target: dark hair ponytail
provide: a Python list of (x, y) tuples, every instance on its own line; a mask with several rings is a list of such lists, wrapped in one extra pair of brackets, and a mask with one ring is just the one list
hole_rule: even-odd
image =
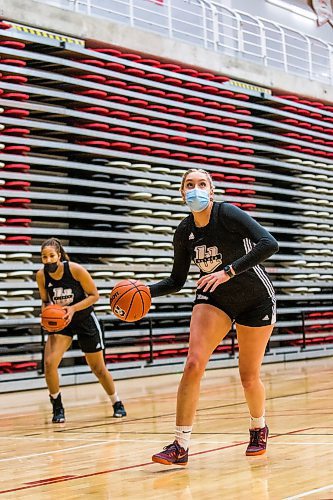
[(60, 260), (63, 261), (68, 261), (70, 260), (68, 255), (65, 251), (59, 239), (55, 238), (51, 238), (44, 241), (41, 246), (41, 251), (46, 247), (53, 247), (59, 254), (60, 252)]

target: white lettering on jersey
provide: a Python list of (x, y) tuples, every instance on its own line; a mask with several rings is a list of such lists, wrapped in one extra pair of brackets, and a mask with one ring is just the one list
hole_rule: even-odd
[(205, 245), (195, 247), (195, 255), (194, 262), (200, 269), (206, 273), (212, 273), (216, 268), (222, 264), (222, 254), (218, 252), (218, 247), (214, 246), (207, 248)]
[(53, 289), (53, 296), (52, 301), (53, 303), (63, 305), (63, 306), (72, 304), (73, 300), (74, 300), (74, 296), (73, 292), (71, 288), (65, 289), (62, 288), (64, 287), (57, 287)]

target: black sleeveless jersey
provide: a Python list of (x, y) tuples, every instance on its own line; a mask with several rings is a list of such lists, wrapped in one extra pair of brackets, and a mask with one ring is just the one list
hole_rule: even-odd
[[(75, 280), (71, 273), (68, 260), (63, 262), (64, 268), (63, 276), (58, 280), (53, 279), (48, 272), (44, 268), (45, 282), (45, 288), (48, 294), (50, 302), (64, 306), (71, 306), (81, 301), (86, 298), (86, 294), (79, 281)], [(92, 305), (81, 311), (74, 312), (72, 322), (76, 322), (89, 316), (93, 309)]]
[(274, 253), (278, 251), (278, 245), (274, 237), (248, 214), (237, 207), (227, 203), (214, 202), (211, 213), (209, 223), (204, 227), (195, 227), (193, 214), (191, 214), (180, 223), (174, 234), (174, 261), (171, 276), (149, 287), (153, 297), (174, 293), (183, 287), (192, 261), (197, 265), (200, 271), (200, 276), (215, 272), (220, 271), (228, 264), (232, 266), (237, 276), (218, 286), (212, 295), (217, 297), (227, 290), (235, 296), (247, 296), (255, 294), (259, 297), (274, 296), (273, 286), (266, 272), (260, 263), (264, 261)]

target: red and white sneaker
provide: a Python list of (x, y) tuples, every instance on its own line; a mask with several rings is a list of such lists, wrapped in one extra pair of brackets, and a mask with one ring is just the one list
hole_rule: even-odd
[(165, 465), (175, 465), (186, 466), (188, 462), (188, 450), (183, 449), (178, 443), (176, 439), (173, 443), (165, 447), (164, 447), (162, 451), (152, 456), (152, 461), (158, 463)]
[(246, 450), (246, 456), (255, 456), (264, 454), (266, 452), (267, 442), (269, 430), (266, 424), (264, 428), (254, 429), (249, 429), (250, 435), (250, 441), (248, 446)]

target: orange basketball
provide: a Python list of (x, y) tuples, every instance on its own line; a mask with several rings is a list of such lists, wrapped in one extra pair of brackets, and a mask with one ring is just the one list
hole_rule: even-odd
[(50, 304), (44, 308), (42, 312), (41, 319), (41, 323), (44, 329), (50, 332), (56, 332), (61, 330), (65, 327), (66, 321), (63, 316), (67, 313), (66, 312), (61, 305), (54, 304)]
[(111, 310), (115, 316), (124, 321), (129, 322), (137, 321), (144, 317), (149, 311), (151, 304), (151, 297), (149, 288), (138, 280), (129, 280), (125, 279), (117, 283), (112, 290), (110, 296), (110, 304)]

